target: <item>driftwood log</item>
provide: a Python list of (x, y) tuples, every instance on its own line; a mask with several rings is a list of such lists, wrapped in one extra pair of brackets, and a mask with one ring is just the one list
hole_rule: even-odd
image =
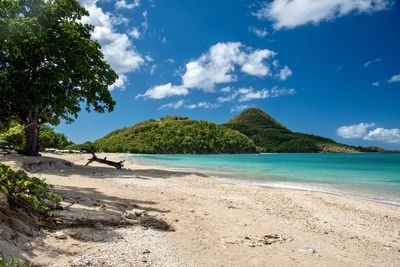
[(80, 151), (83, 152), (87, 152), (91, 154), (92, 154), (92, 158), (88, 159), (88, 161), (85, 166), (87, 166), (94, 161), (99, 163), (104, 164), (115, 167), (117, 169), (121, 169), (125, 160), (122, 160), (118, 162), (107, 160), (107, 157), (106, 157), (103, 159), (97, 157), (93, 151), (86, 149)]

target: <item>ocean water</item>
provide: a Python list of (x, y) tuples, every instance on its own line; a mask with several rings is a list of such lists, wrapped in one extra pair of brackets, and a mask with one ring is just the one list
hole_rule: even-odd
[(137, 155), (132, 157), (134, 161), (171, 167), (176, 169), (198, 171), (218, 178), (231, 180), (236, 182), (286, 188), (292, 188), (310, 190), (361, 197), (393, 204), (400, 205), (400, 153), (369, 153), (347, 154), (253, 154), (195, 155)]

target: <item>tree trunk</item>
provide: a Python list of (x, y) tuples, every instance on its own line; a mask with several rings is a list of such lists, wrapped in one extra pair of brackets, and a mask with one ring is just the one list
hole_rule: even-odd
[(32, 124), (25, 126), (26, 142), (26, 149), (25, 153), (30, 156), (38, 156), (39, 154), (39, 131), (40, 127), (37, 124), (33, 123)]

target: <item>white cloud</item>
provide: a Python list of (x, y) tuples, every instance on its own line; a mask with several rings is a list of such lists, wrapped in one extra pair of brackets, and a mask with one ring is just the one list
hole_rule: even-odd
[(171, 64), (175, 63), (175, 60), (171, 58), (169, 58), (165, 60), (166, 62)]
[(153, 75), (155, 72), (157, 68), (157, 65), (155, 64), (153, 64), (150, 69), (150, 75)]
[(269, 97), (269, 91), (265, 89), (259, 90), (257, 91), (251, 88), (240, 88), (238, 92), (240, 96), (239, 98), (239, 102), (245, 102), (257, 99), (264, 99), (268, 97)]
[(290, 68), (286, 65), (285, 64), (284, 68), (282, 68), (279, 72), (279, 78), (284, 81), (285, 80), (291, 76), (292, 74), (292, 72)]
[[(276, 76), (271, 71), (271, 62), (266, 61), (274, 57), (276, 53), (267, 49), (254, 49), (245, 46), (238, 42), (228, 42), (226, 43), (218, 43), (210, 47), (208, 51), (196, 59), (191, 61), (186, 64), (186, 70), (176, 72), (182, 79), (181, 85), (177, 86), (170, 85), (170, 88), (183, 88), (186, 93), (191, 89), (199, 89), (205, 92), (214, 92), (217, 85), (236, 81), (238, 71), (255, 77)], [(177, 94), (164, 94), (165, 97), (176, 95)], [(286, 70), (291, 72), (289, 68), (285, 65)]]
[(343, 138), (350, 139), (361, 138), (368, 134), (367, 133), (368, 129), (375, 126), (375, 123), (360, 123), (356, 125), (345, 126), (339, 127), (337, 130), (337, 135)]
[(362, 139), (370, 141), (376, 141), (386, 143), (400, 144), (400, 129), (398, 128), (389, 129), (381, 128), (377, 128), (369, 130), (369, 129), (377, 125), (374, 123), (360, 123), (356, 125), (343, 126), (337, 129), (337, 135), (344, 138), (351, 139)]
[(363, 139), (371, 141), (378, 141), (386, 143), (400, 144), (400, 129), (396, 128), (392, 129), (379, 128), (376, 128), (368, 133), (367, 135), (363, 137)]
[(141, 37), (141, 33), (140, 33), (138, 28), (134, 27), (133, 27), (131, 31), (130, 30), (129, 35), (135, 39), (140, 39)]
[(270, 97), (274, 97), (273, 98), (282, 96), (287, 95), (292, 95), (296, 93), (295, 89), (291, 88), (288, 89), (284, 88), (273, 87), (270, 91)]
[(232, 90), (232, 88), (228, 86), (226, 87), (225, 87), (219, 90), (222, 92), (225, 93), (230, 93)]
[(238, 112), (239, 112), (250, 107), (253, 107), (250, 105), (244, 104), (241, 104), (233, 106), (230, 110), (231, 113)]
[(212, 103), (205, 101), (201, 101), (203, 102), (199, 102), (196, 104), (194, 104), (186, 106), (186, 108), (192, 109), (197, 108), (210, 109), (214, 109), (220, 107), (221, 105), (217, 103)]
[(102, 51), (106, 60), (117, 73), (120, 77), (110, 88), (110, 90), (117, 88), (124, 88), (127, 81), (126, 74), (136, 70), (145, 62), (144, 58), (136, 50), (126, 33), (118, 33), (114, 26), (113, 19), (114, 21), (112, 14), (104, 12), (102, 8), (96, 6), (96, 1), (84, 1), (84, 7), (88, 10), (90, 15), (82, 18), (82, 23), (93, 24), (95, 27), (91, 37), (100, 43)]
[(239, 67), (242, 72), (255, 76), (265, 76), (270, 75), (269, 64), (264, 61), (274, 56), (276, 53), (267, 49), (257, 50), (252, 50), (249, 48), (245, 47), (239, 42), (230, 42), (226, 43), (218, 43), (210, 47), (209, 51), (198, 58), (186, 64), (186, 71), (182, 77), (183, 86), (190, 88), (197, 88), (206, 91), (213, 91), (216, 84), (227, 83), (237, 80), (234, 72), (237, 66)]
[(373, 82), (372, 85), (374, 87), (379, 87), (380, 86), (380, 82), (378, 80), (377, 82)]
[(275, 87), (270, 90), (266, 89), (256, 90), (250, 87), (248, 88), (240, 88), (236, 90), (232, 90), (227, 93), (226, 95), (218, 97), (217, 100), (220, 103), (231, 102), (236, 99), (240, 102), (247, 102), (253, 100), (271, 98), (273, 98), (285, 95), (292, 95), (296, 92), (295, 91), (294, 89), (290, 89), (282, 88)]
[(141, 25), (145, 32), (148, 28), (148, 14), (146, 9), (142, 14), (144, 20), (141, 24)]
[(178, 108), (193, 109), (199, 108), (206, 109), (214, 109), (220, 107), (221, 105), (217, 103), (212, 103), (205, 101), (197, 102), (199, 103), (189, 104), (185, 105), (186, 100), (178, 100), (180, 101), (172, 102), (168, 103), (161, 106), (160, 107), (159, 109), (180, 109)]
[(368, 61), (363, 65), (365, 68), (371, 65), (372, 64), (376, 63), (381, 62), (381, 58), (375, 58), (375, 59)]
[(268, 35), (268, 31), (264, 28), (262, 29), (252, 26), (250, 26), (249, 29), (250, 32), (254, 33), (257, 37), (262, 38), (266, 37)]
[(183, 96), (188, 94), (189, 92), (187, 88), (180, 86), (175, 86), (170, 83), (166, 83), (168, 84), (159, 85), (152, 88), (148, 90), (143, 94), (138, 95), (137, 94), (136, 99), (141, 98), (141, 97), (147, 99), (149, 98), (154, 99), (162, 99), (167, 97), (176, 96)]
[(180, 101), (172, 102), (168, 103), (161, 106), (160, 107), (159, 109), (161, 110), (166, 109), (177, 109), (181, 108), (184, 104), (184, 100), (178, 100)]
[(278, 30), (281, 29), (289, 29), (312, 23), (316, 25), (322, 21), (328, 21), (353, 13), (372, 13), (383, 10), (390, 7), (392, 4), (392, 0), (274, 0), (271, 2), (265, 2), (261, 9), (258, 10), (254, 15), (261, 19), (267, 19), (273, 22), (273, 27)]
[(387, 81), (390, 83), (396, 82), (400, 82), (400, 73), (395, 75), (394, 75)]
[(117, 0), (115, 4), (115, 7), (118, 9), (132, 9), (140, 6), (140, 0), (136, 0), (130, 1), (132, 3), (129, 3), (125, 0)]

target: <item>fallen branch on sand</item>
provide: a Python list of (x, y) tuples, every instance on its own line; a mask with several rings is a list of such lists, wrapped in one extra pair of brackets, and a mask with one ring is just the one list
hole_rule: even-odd
[(87, 166), (94, 161), (99, 163), (104, 164), (115, 167), (117, 169), (121, 169), (123, 166), (123, 162), (126, 160), (122, 160), (118, 162), (107, 160), (106, 156), (104, 159), (102, 159), (97, 157), (94, 152), (88, 149), (84, 149), (80, 151), (83, 152), (87, 152), (93, 155), (91, 159), (88, 159), (88, 161), (85, 166)]

